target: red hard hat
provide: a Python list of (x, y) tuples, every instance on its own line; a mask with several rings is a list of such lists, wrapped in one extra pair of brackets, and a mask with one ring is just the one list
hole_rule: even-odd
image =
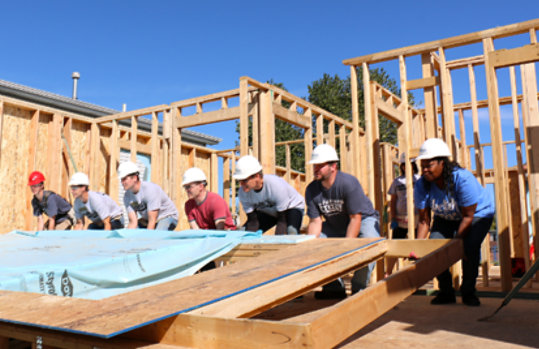
[(29, 177), (29, 181), (28, 184), (29, 186), (41, 183), (45, 181), (45, 177), (44, 176), (41, 172), (37, 171), (35, 171), (31, 173)]

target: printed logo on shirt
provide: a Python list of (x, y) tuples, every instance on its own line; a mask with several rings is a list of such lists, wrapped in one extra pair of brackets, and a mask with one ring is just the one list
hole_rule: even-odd
[(255, 205), (255, 209), (259, 209), (272, 208), (276, 206), (276, 203), (273, 201), (269, 200), (265, 200), (265, 201), (260, 202), (256, 204)]
[(344, 200), (334, 199), (330, 199), (328, 200), (324, 200), (320, 203), (318, 205), (320, 210), (323, 215), (327, 217), (338, 214), (342, 213), (343, 211)]
[(435, 215), (439, 216), (447, 220), (458, 220), (462, 219), (462, 215), (454, 198), (449, 199), (445, 198), (441, 203), (437, 204), (435, 199), (431, 199), (431, 208)]
[(99, 217), (97, 213), (95, 212), (90, 212), (85, 205), (79, 209), (80, 214), (84, 216), (87, 216), (90, 220), (94, 221), (99, 219)]
[(135, 201), (132, 201), (129, 205), (134, 211), (139, 212), (146, 211), (147, 207), (148, 206), (144, 203), (139, 203)]

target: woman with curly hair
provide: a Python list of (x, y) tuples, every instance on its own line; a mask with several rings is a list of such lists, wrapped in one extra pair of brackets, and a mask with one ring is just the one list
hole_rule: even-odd
[[(475, 284), (478, 273), (481, 243), (488, 232), (493, 220), (495, 210), (491, 196), (481, 185), (470, 171), (460, 167), (458, 163), (450, 160), (451, 154), (447, 145), (442, 139), (432, 138), (425, 141), (420, 149), (419, 155), (416, 160), (420, 161), (422, 177), (418, 181), (414, 188), (414, 196), (415, 204), (419, 211), (418, 239), (426, 239), (430, 231), (430, 239), (444, 239), (459, 238), (463, 239), (464, 251), (464, 257), (462, 261), (463, 279), (460, 289), (463, 303), (470, 306), (479, 306), (480, 302), (476, 294)], [(452, 285), (451, 271), (447, 270), (437, 276), (440, 290), (437, 295), (430, 304), (450, 304), (456, 302), (455, 292)]]

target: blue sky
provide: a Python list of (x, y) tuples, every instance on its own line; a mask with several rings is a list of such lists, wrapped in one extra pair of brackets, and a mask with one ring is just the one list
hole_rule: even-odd
[[(247, 75), (261, 81), (273, 80), (284, 83), (289, 91), (299, 96), (307, 96), (307, 86), (327, 73), (348, 76), (349, 68), (341, 63), (343, 59), (468, 33), (532, 19), (539, 14), (539, 1), (405, 1), (261, 1), (49, 1), (5, 1), (2, 5), (0, 71), (1, 79), (71, 97), (72, 86), (71, 73), (76, 70), (81, 74), (78, 96), (83, 101), (118, 109), (126, 102), (128, 110), (163, 104), (238, 87), (239, 77)], [(207, 133), (224, 139), (223, 148), (231, 147), (234, 141), (223, 128), (207, 128)], [(455, 103), (468, 101), (468, 92), (455, 91)], [(409, 70), (409, 78), (417, 78), (414, 72)], [(390, 74), (397, 71), (388, 67)]]

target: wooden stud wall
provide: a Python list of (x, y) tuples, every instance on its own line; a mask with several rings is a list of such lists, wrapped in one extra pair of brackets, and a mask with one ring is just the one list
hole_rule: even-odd
[[(441, 137), (448, 143), (455, 159), (464, 167), (471, 169), (470, 150), (474, 156), (475, 172), (481, 184), (491, 183), (495, 185), (499, 252), (502, 278), (501, 287), (504, 292), (511, 288), (511, 258), (523, 257), (528, 267), (531, 262), (527, 256), (529, 234), (533, 234), (536, 247), (538, 239), (536, 227), (539, 223), (538, 204), (539, 200), (537, 160), (539, 145), (533, 146), (539, 137), (535, 131), (539, 120), (535, 66), (539, 56), (536, 31), (539, 27), (539, 18), (529, 21), (431, 42), (345, 60), (343, 64), (350, 65), (353, 113), (356, 109), (357, 88), (355, 71), (360, 66), (365, 71), (374, 64), (389, 61), (398, 61), (401, 75), (401, 102), (397, 103), (397, 97), (373, 84), (375, 93), (369, 93), (368, 82), (364, 81), (365, 120), (371, 122), (381, 115), (399, 124), (399, 137), (400, 151), (409, 151), (418, 147), (425, 138)], [(451, 72), (457, 69), (468, 69), (470, 103), (454, 104), (453, 90), (464, 88), (453, 84)], [(500, 105), (512, 104), (514, 123), (514, 141), (503, 141), (500, 117)], [(373, 178), (369, 178), (368, 186), (373, 187), (374, 178), (380, 178), (380, 167), (372, 159), (379, 158), (379, 150), (372, 146), (378, 136), (367, 129), (369, 150), (367, 167), (373, 171)], [(451, 48), (464, 46), (482, 42), (483, 50), (481, 55), (456, 59), (451, 61), (447, 60), (447, 53)], [(494, 49), (494, 40), (527, 33), (530, 38), (530, 44), (510, 49)], [(418, 111), (411, 109), (411, 118), (407, 108), (402, 106), (409, 90), (422, 89), (426, 109)], [(488, 108), (492, 143), (480, 143), (478, 110)], [(420, 55), (422, 79), (406, 80), (407, 67), (405, 58)], [(475, 66), (485, 66), (487, 100), (478, 102)], [(506, 73), (500, 69), (509, 67), (511, 96), (499, 97), (498, 74)], [(507, 169), (506, 150), (509, 144), (515, 145), (516, 169)], [(528, 221), (526, 199), (526, 187), (530, 187), (530, 203), (532, 215), (532, 232), (527, 232)], [(484, 147), (491, 147), (493, 168), (485, 170)], [(521, 70), (522, 95), (517, 94), (515, 66)], [(471, 110), (473, 130), (466, 130), (465, 110)], [(523, 149), (520, 137), (521, 123), (526, 131)], [(523, 154), (524, 149), (528, 160), (528, 173), (524, 171)], [(473, 145), (466, 145), (467, 132), (472, 134)], [(410, 198), (413, 190), (411, 183), (407, 183), (408, 197)], [(405, 128), (400, 130), (403, 124), (410, 124), (414, 131)], [(438, 125), (438, 116), (441, 112), (442, 125)], [(456, 117), (460, 132), (456, 134)], [(519, 108), (522, 112), (522, 122), (520, 121)], [(513, 210), (506, 204), (511, 201)], [(436, 91), (441, 98), (438, 102)], [(369, 106), (374, 102), (375, 108)], [(537, 251), (534, 260), (539, 256)]]

